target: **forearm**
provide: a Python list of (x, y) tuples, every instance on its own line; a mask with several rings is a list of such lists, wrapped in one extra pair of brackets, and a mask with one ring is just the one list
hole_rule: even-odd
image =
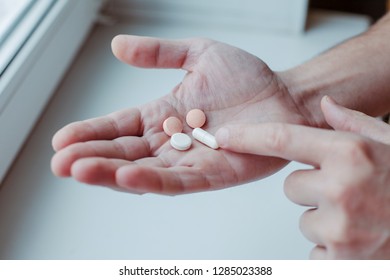
[(312, 126), (326, 127), (320, 108), (320, 99), (325, 95), (329, 95), (346, 107), (360, 111), (373, 116), (384, 114), (390, 111), (390, 12), (366, 32), (339, 45), (311, 60), (295, 68), (279, 73), (281, 78), (288, 88), (298, 107), (306, 117)]

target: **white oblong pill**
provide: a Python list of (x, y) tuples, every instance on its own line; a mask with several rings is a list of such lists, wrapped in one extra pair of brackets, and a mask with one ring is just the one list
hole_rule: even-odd
[(206, 131), (200, 128), (195, 128), (192, 132), (193, 137), (200, 142), (204, 144), (213, 149), (218, 149), (219, 147), (219, 146), (214, 136), (209, 133)]
[(177, 133), (173, 134), (170, 140), (170, 143), (172, 147), (176, 149), (181, 151), (188, 150), (190, 147), (192, 143), (192, 141), (190, 137), (186, 134), (182, 133)]

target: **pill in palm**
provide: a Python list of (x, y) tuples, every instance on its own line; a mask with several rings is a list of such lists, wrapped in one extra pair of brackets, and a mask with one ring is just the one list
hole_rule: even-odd
[(204, 144), (213, 149), (218, 149), (219, 147), (215, 137), (206, 131), (200, 128), (195, 128), (192, 132), (193, 137), (200, 142)]
[(188, 150), (190, 147), (192, 143), (192, 141), (190, 137), (186, 134), (182, 133), (177, 133), (173, 134), (170, 140), (170, 143), (172, 147), (176, 149), (181, 151)]
[(163, 123), (163, 129), (165, 133), (169, 136), (172, 136), (173, 134), (182, 132), (183, 128), (183, 125), (181, 121), (176, 117), (172, 117), (174, 116), (167, 118)]
[(199, 128), (203, 126), (205, 124), (206, 120), (206, 116), (204, 112), (202, 110), (198, 109), (193, 109), (189, 111), (186, 116), (186, 121), (189, 126), (193, 128)]

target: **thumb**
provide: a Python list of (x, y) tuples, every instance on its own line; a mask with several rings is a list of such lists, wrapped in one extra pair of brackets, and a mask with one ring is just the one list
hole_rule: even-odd
[(149, 37), (126, 35), (117, 35), (111, 42), (112, 53), (121, 61), (134, 66), (146, 68), (168, 68), (183, 69), (189, 71), (198, 59), (198, 56), (194, 54), (193, 48), (200, 47), (195, 45), (200, 42), (193, 40), (171, 40)]
[(390, 144), (390, 126), (383, 122), (365, 114), (364, 113), (346, 108), (336, 103), (332, 98), (328, 96), (324, 96), (321, 101), (321, 109), (328, 124), (336, 130), (358, 133), (364, 136), (372, 139), (386, 144)]

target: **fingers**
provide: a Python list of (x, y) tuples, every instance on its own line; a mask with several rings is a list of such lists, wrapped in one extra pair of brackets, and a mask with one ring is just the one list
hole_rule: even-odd
[(53, 137), (52, 141), (52, 145), (55, 151), (58, 151), (71, 144), (79, 142), (83, 142), (91, 140), (109, 140), (128, 135), (136, 136), (141, 134), (141, 119), (139, 110), (135, 109), (128, 109), (122, 111), (116, 112), (106, 116), (72, 123), (59, 130)]
[(334, 140), (334, 134), (324, 130), (295, 125), (279, 123), (262, 123), (264, 124), (242, 125), (237, 125), (225, 127), (217, 131), (216, 136), (217, 141), (220, 147), (226, 149), (237, 152), (269, 156), (280, 157), (289, 160), (293, 160), (318, 167), (323, 159), (329, 152), (329, 146)]
[(129, 165), (119, 168), (116, 174), (117, 184), (124, 189), (141, 192), (148, 192), (169, 195), (191, 193), (201, 191), (205, 191), (210, 188), (210, 184), (205, 176), (201, 174), (199, 169), (184, 166), (180, 166), (168, 168), (164, 168), (145, 166), (133, 165)]
[(210, 184), (200, 171), (194, 168), (181, 166), (166, 168), (157, 163), (153, 164), (149, 160), (146, 166), (142, 163), (123, 161), (123, 160), (99, 158), (88, 158), (78, 160), (72, 167), (72, 176), (78, 181), (89, 184), (106, 186), (127, 192), (134, 193), (153, 193), (169, 195), (182, 194), (209, 190)]
[(93, 157), (88, 158), (83, 158), (76, 161), (74, 163), (71, 167), (70, 173), (77, 181), (93, 185), (98, 185), (112, 187), (117, 187), (116, 178), (116, 172), (120, 167), (131, 164), (130, 162), (125, 160), (116, 159), (112, 159)]
[(284, 183), (284, 190), (286, 195), (288, 199), (295, 203), (299, 205), (304, 206), (318, 207), (319, 201), (322, 196), (322, 179), (321, 181), (322, 174), (321, 170), (315, 169), (310, 170), (297, 170), (290, 174), (286, 179)]
[(126, 35), (117, 35), (112, 41), (112, 50), (115, 56), (120, 60), (124, 62), (138, 67), (151, 68), (175, 68), (190, 71), (203, 51), (211, 41), (203, 40), (199, 40), (195, 41), (191, 40), (167, 40), (155, 38)]
[[(217, 141), (220, 147), (237, 152), (279, 157), (289, 160), (293, 160), (319, 167), (323, 158), (333, 151), (332, 147), (337, 147), (333, 143), (338, 143), (342, 139), (340, 134), (325, 130), (289, 124), (277, 123), (262, 123), (264, 124), (239, 125), (224, 127), (217, 131), (216, 136)], [(332, 104), (331, 98), (325, 97), (322, 101), (322, 109), (328, 122), (337, 129), (347, 130), (360, 133), (364, 135), (386, 143), (390, 143), (390, 129), (388, 125), (360, 113), (346, 109), (336, 104)]]
[(124, 137), (111, 141), (92, 141), (73, 144), (61, 150), (54, 155), (51, 162), (51, 167), (54, 174), (63, 177), (71, 176), (71, 170), (73, 163), (83, 158), (93, 158), (98, 157), (124, 159), (122, 160), (133, 161), (148, 156), (150, 152), (149, 146), (143, 138), (139, 137)]
[(326, 120), (330, 126), (337, 130), (347, 131), (357, 133), (375, 140), (386, 144), (390, 144), (390, 126), (387, 124), (363, 113), (356, 111), (348, 109), (336, 103), (331, 97), (325, 96), (321, 101), (321, 108)]
[[(158, 157), (147, 157), (148, 148), (142, 143), (135, 140), (141, 141), (141, 138), (131, 137), (127, 138), (135, 138), (129, 140), (133, 145), (122, 145), (125, 147), (133, 147), (126, 152), (122, 152), (123, 149), (115, 146), (115, 141), (93, 141), (85, 143), (78, 143), (65, 148), (57, 153), (52, 160), (52, 167), (54, 174), (61, 176), (72, 176), (78, 181), (93, 185), (98, 185), (111, 187), (117, 190), (133, 193), (155, 193), (173, 195), (208, 190), (211, 185), (206, 176), (201, 173), (202, 169), (189, 166), (177, 166), (169, 167), (164, 160)], [(172, 152), (180, 156), (177, 151)]]
[(320, 246), (324, 246), (324, 242), (323, 237), (324, 233), (328, 232), (326, 221), (323, 216), (321, 211), (317, 208), (307, 209), (301, 216), (299, 225), (302, 233), (308, 240)]

